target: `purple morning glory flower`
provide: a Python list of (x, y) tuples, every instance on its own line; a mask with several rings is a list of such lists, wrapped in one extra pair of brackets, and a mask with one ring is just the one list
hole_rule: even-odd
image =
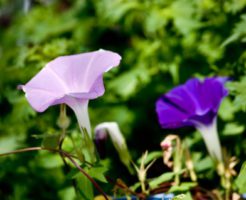
[(209, 152), (212, 157), (218, 161), (222, 161), (222, 156), (220, 144), (217, 131), (217, 125), (216, 121), (218, 109), (223, 98), (228, 95), (228, 90), (224, 87), (224, 83), (229, 79), (222, 77), (215, 77), (211, 78), (207, 78), (201, 82), (198, 78), (193, 78), (187, 81), (185, 84), (178, 86), (167, 93), (161, 96), (158, 100), (156, 104), (156, 111), (158, 115), (159, 122), (162, 128), (167, 128), (171, 129), (178, 128), (186, 126), (193, 126), (197, 128), (201, 133)]
[(119, 65), (121, 58), (118, 54), (110, 51), (102, 50), (74, 55), (58, 57), (50, 62), (34, 77), (26, 84), (19, 87), (26, 93), (26, 98), (34, 109), (39, 112), (43, 112), (50, 106), (63, 103), (72, 108), (75, 113), (81, 128), (86, 128), (88, 133), (91, 134), (90, 123), (88, 113), (88, 103), (90, 99), (94, 99), (104, 94), (103, 73), (108, 71), (115, 66)]

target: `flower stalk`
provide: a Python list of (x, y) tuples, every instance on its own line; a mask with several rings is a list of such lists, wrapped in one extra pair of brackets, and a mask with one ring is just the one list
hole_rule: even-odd
[(13, 151), (5, 153), (0, 154), (0, 157), (9, 155), (14, 154), (27, 152), (34, 151), (44, 150), (61, 154), (65, 157), (69, 159), (68, 160), (72, 161), (71, 162), (83, 175), (87, 177), (97, 190), (103, 195), (106, 200), (109, 200), (106, 194), (105, 193), (92, 177), (83, 170), (80, 166), (80, 165), (74, 160), (78, 158), (77, 157), (70, 154), (62, 150), (48, 148), (40, 147), (28, 147), (30, 148), (26, 148)]
[(216, 117), (212, 122), (211, 124), (207, 125), (202, 124), (198, 122), (194, 122), (194, 124), (196, 124), (197, 131), (198, 129), (202, 136), (208, 151), (212, 159), (218, 164), (222, 162), (223, 162), (222, 151), (217, 129), (217, 122)]
[[(83, 100), (85, 101), (80, 102), (76, 102), (71, 106), (75, 114), (78, 121), (79, 126), (83, 139), (85, 136), (85, 134), (88, 134), (89, 137), (92, 138), (91, 130), (90, 119), (89, 120), (88, 105), (89, 101)], [(83, 130), (86, 129), (86, 132)]]
[(195, 171), (193, 162), (191, 156), (190, 149), (189, 151), (188, 144), (187, 146), (185, 142), (184, 155), (185, 153), (185, 163), (187, 168), (189, 172), (190, 177), (193, 182), (196, 182), (197, 180), (197, 176)]
[(133, 165), (136, 171), (137, 171), (138, 177), (141, 187), (142, 192), (147, 195), (149, 194), (149, 192), (146, 188), (146, 184), (147, 172), (149, 169), (153, 164), (156, 160), (154, 160), (151, 162), (145, 167), (145, 163), (148, 155), (148, 151), (147, 151), (142, 155), (141, 160), (140, 167), (137, 167), (133, 162)]
[(217, 169), (219, 174), (220, 174), (221, 178), (221, 184), (224, 188), (225, 192), (225, 200), (229, 200), (231, 199), (230, 194), (231, 196), (232, 182), (231, 183), (233, 176), (236, 176), (237, 174), (237, 173), (234, 168), (238, 164), (238, 160), (235, 156), (231, 157), (225, 151), (223, 152), (224, 158), (224, 162), (220, 165), (219, 165)]
[(62, 132), (60, 137), (59, 140), (59, 149), (63, 148), (62, 147), (62, 144), (66, 134), (66, 131), (70, 124), (70, 120), (68, 116), (67, 115), (66, 110), (66, 106), (65, 104), (61, 104), (60, 107), (60, 112), (57, 122), (58, 127), (60, 128)]
[(180, 184), (180, 173), (182, 165), (182, 159), (181, 161), (182, 156), (182, 152), (183, 152), (180, 139), (177, 135), (175, 138), (176, 152), (175, 150), (174, 161), (174, 166), (175, 180), (175, 184), (178, 185)]

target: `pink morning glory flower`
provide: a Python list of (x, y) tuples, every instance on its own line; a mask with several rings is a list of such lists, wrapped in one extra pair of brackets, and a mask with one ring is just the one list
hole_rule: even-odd
[(172, 129), (187, 126), (193, 126), (200, 131), (204, 140), (211, 157), (218, 161), (222, 161), (222, 157), (221, 148), (218, 136), (217, 129), (217, 113), (220, 105), (223, 98), (228, 95), (228, 90), (224, 87), (224, 83), (229, 79), (222, 77), (215, 77), (211, 78), (207, 78), (201, 82), (199, 79), (195, 78), (188, 80), (185, 84), (178, 86), (167, 93), (161, 96), (156, 103), (156, 110), (158, 117), (160, 125), (164, 128), (168, 128)]
[(43, 69), (26, 84), (19, 87), (26, 93), (26, 97), (30, 104), (36, 111), (41, 112), (45, 111), (48, 107), (59, 104), (67, 104), (75, 113), (81, 129), (86, 128), (90, 136), (91, 130), (88, 112), (88, 103), (90, 99), (94, 99), (104, 94), (103, 73), (108, 71), (112, 68), (118, 66), (122, 57), (114, 52), (102, 50), (91, 52), (74, 55), (62, 56), (57, 58), (48, 63)]

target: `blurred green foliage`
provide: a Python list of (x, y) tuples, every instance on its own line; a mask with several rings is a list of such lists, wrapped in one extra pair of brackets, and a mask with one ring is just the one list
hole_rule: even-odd
[(235, 182), (236, 182), (236, 186), (239, 188), (239, 192), (241, 193), (245, 193), (246, 191), (246, 183), (245, 179), (246, 173), (246, 165), (244, 162), (242, 166), (242, 167), (238, 176)]
[[(219, 126), (222, 143), (231, 155), (236, 155), (242, 163), (246, 156), (245, 121), (246, 97), (246, 14), (246, 0), (238, 0), (136, 0), (33, 0), (0, 0), (0, 153), (23, 147), (39, 146), (42, 141), (37, 135), (48, 134), (59, 134), (59, 129), (56, 124), (59, 112), (58, 106), (49, 109), (43, 114), (36, 113), (27, 102), (23, 93), (17, 90), (18, 84), (24, 84), (48, 62), (58, 56), (96, 50), (101, 48), (116, 51), (123, 57), (120, 67), (106, 74), (105, 79), (106, 92), (104, 96), (96, 100), (90, 102), (90, 112), (92, 125), (106, 121), (117, 121), (126, 137), (133, 157), (136, 158), (146, 150), (159, 150), (159, 143), (164, 136), (169, 133), (179, 133), (189, 141), (190, 147), (195, 152), (193, 156), (196, 163), (205, 163), (199, 167), (213, 177), (207, 166), (211, 166), (210, 162), (206, 156), (205, 147), (199, 134), (192, 129), (168, 130), (162, 130), (158, 125), (155, 109), (155, 101), (162, 94), (176, 85), (184, 82), (191, 77), (220, 76), (230, 76), (234, 82), (228, 84), (231, 94), (223, 103), (219, 112)], [(49, 153), (34, 152), (0, 158), (0, 199), (64, 199), (68, 200), (74, 198), (74, 192), (71, 188), (71, 181), (66, 177), (62, 163), (56, 155)], [(109, 144), (111, 162), (116, 169), (111, 169), (113, 178), (124, 175), (121, 179), (132, 180), (126, 170), (118, 166), (119, 160)], [(71, 110), (70, 114), (73, 123), (69, 128), (70, 132), (77, 128), (76, 121)], [(104, 188), (113, 188), (106, 184)], [(117, 170), (123, 172), (117, 174)]]

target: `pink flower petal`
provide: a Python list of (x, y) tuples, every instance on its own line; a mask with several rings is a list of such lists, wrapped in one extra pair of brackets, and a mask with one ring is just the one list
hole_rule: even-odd
[(96, 98), (104, 94), (103, 73), (118, 65), (121, 59), (121, 57), (116, 53), (104, 50), (99, 50), (97, 51), (75, 55), (65, 56), (59, 57), (49, 63), (34, 77), (25, 85), (21, 86), (21, 87), (26, 94), (26, 96), (29, 102), (34, 109), (39, 112), (42, 112), (48, 108), (48, 107), (56, 104), (65, 103), (71, 106), (70, 99), (69, 97), (76, 99), (79, 101), (83, 100), (87, 100)]

